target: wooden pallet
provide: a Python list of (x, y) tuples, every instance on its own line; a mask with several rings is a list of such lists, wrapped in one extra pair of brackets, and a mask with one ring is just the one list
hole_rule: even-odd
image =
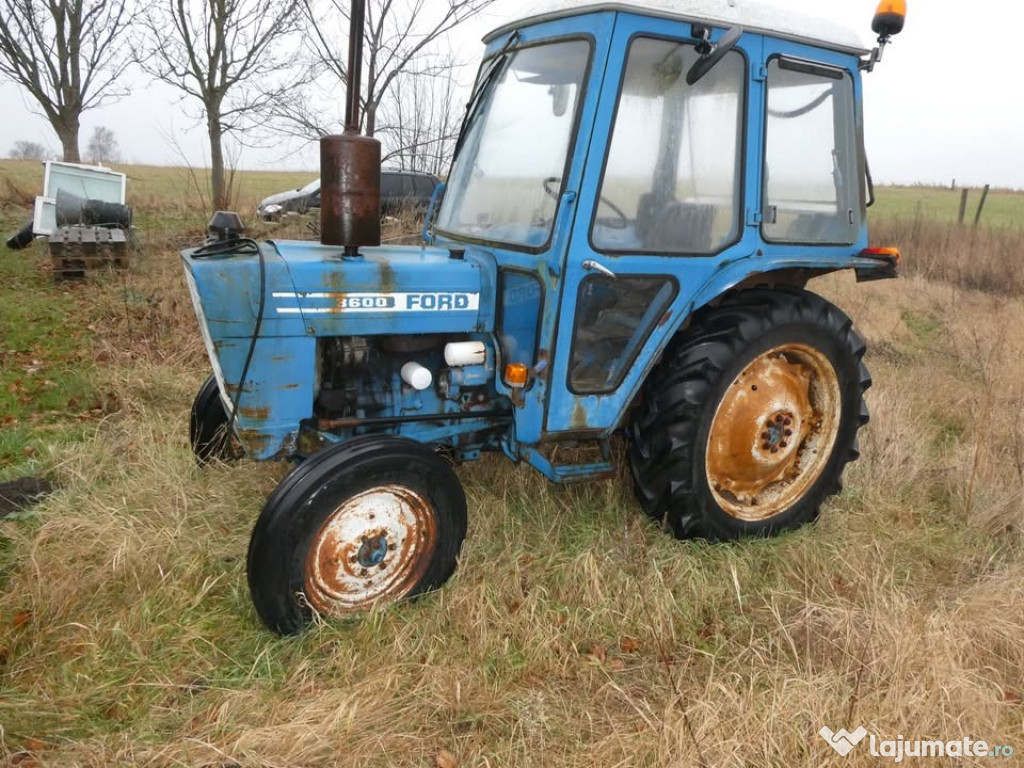
[(68, 226), (60, 228), (49, 237), (49, 245), (53, 266), (54, 280), (85, 279), (87, 271), (107, 267), (126, 269), (129, 265), (129, 259), (126, 235), (124, 230), (89, 226)]

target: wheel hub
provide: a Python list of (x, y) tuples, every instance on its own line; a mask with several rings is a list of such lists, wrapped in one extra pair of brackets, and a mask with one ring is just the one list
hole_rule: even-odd
[(830, 455), (838, 433), (841, 399), (838, 380), (833, 367), (823, 353), (807, 345), (791, 344), (772, 349), (756, 358), (740, 373), (725, 393), (714, 418), (708, 440), (706, 462), (708, 481), (716, 500), (729, 515), (750, 522), (762, 521), (783, 512), (797, 502), (820, 475)]
[(383, 562), (388, 551), (387, 532), (384, 531), (375, 536), (363, 537), (361, 545), (357, 554), (358, 563), (365, 568), (368, 568), (384, 564)]
[(364, 611), (380, 600), (392, 601), (402, 598), (417, 584), (429, 564), (437, 539), (435, 519), (429, 501), (418, 492), (402, 486), (390, 485), (370, 489), (347, 499), (329, 516), (311, 542), (306, 560), (305, 593), (310, 605), (322, 613), (332, 615)]

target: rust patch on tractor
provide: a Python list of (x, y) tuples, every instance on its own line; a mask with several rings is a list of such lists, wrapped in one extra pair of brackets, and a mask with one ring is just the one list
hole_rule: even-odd
[(284, 385), (278, 388), (281, 390), (291, 390), (300, 388), (301, 384), (297, 383), (293, 383)]
[(269, 406), (264, 406), (255, 408), (249, 407), (239, 407), (239, 414), (247, 419), (256, 420), (265, 420), (269, 418)]
[(581, 400), (577, 398), (574, 404), (570, 420), (570, 427), (573, 429), (586, 429), (588, 425), (588, 418), (586, 410)]
[(537, 378), (543, 381), (548, 381), (549, 371), (551, 364), (551, 359), (550, 350), (542, 349), (537, 352), (537, 361), (534, 368)]
[(311, 606), (325, 615), (334, 616), (367, 610), (377, 602), (398, 600), (408, 594), (422, 578), (431, 560), (438, 538), (436, 519), (429, 501), (417, 491), (397, 484), (373, 487), (343, 501), (324, 522), (310, 544), (305, 563), (305, 593)]
[(659, 321), (657, 325), (658, 328), (664, 327), (669, 321), (672, 315), (672, 311), (668, 309), (664, 314)]
[(395, 289), (395, 276), (394, 271), (390, 262), (386, 257), (380, 256), (373, 259), (377, 264), (379, 269), (379, 291), (383, 293), (392, 293)]
[(338, 292), (343, 293), (348, 290), (345, 279), (344, 271), (341, 269), (332, 269), (326, 272), (326, 279), (327, 287), (331, 289), (331, 292)]
[(237, 434), (250, 453), (259, 453), (265, 450), (271, 444), (272, 436), (256, 430), (250, 429), (238, 429)]
[(293, 359), (294, 355), (280, 355), (271, 357), (271, 362), (286, 362)]

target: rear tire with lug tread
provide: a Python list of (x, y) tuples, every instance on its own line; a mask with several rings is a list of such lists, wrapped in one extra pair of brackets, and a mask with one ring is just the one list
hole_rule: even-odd
[(411, 598), (442, 586), (454, 572), (467, 527), (466, 499), (461, 484), (450, 466), (427, 446), (408, 439), (389, 435), (360, 436), (318, 452), (287, 475), (265, 504), (251, 537), (247, 567), (250, 590), (258, 615), (269, 628), (284, 635), (300, 632), (317, 614), (328, 620), (364, 613), (376, 605)]
[(698, 310), (689, 329), (672, 343), (644, 386), (628, 430), (630, 463), (636, 491), (645, 512), (679, 538), (730, 540), (748, 536), (766, 536), (796, 528), (816, 518), (823, 500), (840, 490), (844, 465), (858, 457), (857, 432), (869, 420), (863, 394), (872, 382), (862, 359), (866, 347), (843, 312), (814, 293), (796, 289), (751, 289), (730, 295), (717, 306)]

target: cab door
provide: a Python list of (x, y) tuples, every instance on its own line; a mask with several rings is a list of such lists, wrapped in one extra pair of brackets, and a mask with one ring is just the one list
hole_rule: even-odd
[[(608, 72), (603, 86), (564, 268), (564, 280), (545, 424), (549, 436), (602, 436), (614, 430), (650, 368), (692, 308), (692, 300), (724, 264), (752, 256), (757, 249), (760, 172), (760, 130), (749, 114), (760, 114), (762, 91), (752, 75), (761, 71), (762, 37), (748, 34), (704, 78), (689, 86), (685, 75), (699, 59), (697, 29), (689, 22), (666, 22), (621, 13), (611, 47)], [(716, 41), (726, 30), (710, 31)]]

